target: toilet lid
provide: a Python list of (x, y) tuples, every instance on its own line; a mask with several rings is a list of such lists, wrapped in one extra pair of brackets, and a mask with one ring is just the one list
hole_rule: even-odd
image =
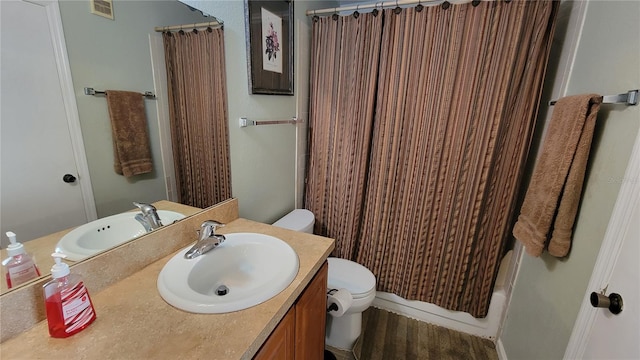
[(335, 289), (345, 288), (354, 296), (370, 292), (375, 289), (376, 281), (375, 277), (372, 272), (365, 267), (355, 262), (339, 258), (331, 257), (327, 259), (328, 263), (328, 288)]
[(313, 224), (315, 218), (312, 212), (308, 210), (304, 209), (295, 209), (289, 213), (285, 216), (272, 224), (276, 226), (296, 231), (302, 231), (308, 226)]

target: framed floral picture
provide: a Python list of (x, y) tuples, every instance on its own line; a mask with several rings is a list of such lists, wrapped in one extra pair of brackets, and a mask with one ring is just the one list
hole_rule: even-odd
[(293, 82), (293, 1), (279, 0), (245, 0), (245, 24), (247, 37), (247, 49), (249, 84), (249, 90), (251, 94), (294, 95)]

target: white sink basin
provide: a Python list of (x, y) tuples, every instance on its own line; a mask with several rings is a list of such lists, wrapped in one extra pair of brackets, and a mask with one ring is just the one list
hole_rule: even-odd
[[(142, 224), (135, 220), (135, 217), (138, 212), (128, 212), (111, 216), (96, 220), (78, 227), (63, 236), (56, 246), (56, 251), (62, 252), (67, 255), (67, 259), (75, 261), (79, 261), (102, 251), (116, 246), (145, 234), (146, 231)], [(176, 212), (164, 210), (158, 210), (157, 212), (163, 224), (168, 225), (185, 217), (184, 215)]]
[[(299, 268), (298, 254), (285, 242), (272, 236), (254, 233), (225, 233), (226, 241), (212, 250), (191, 260), (183, 258), (191, 246), (182, 250), (169, 260), (159, 274), (157, 285), (160, 294), (165, 301), (176, 308), (195, 313), (227, 313), (252, 307), (268, 300), (281, 292), (294, 280)], [(217, 295), (222, 285), (228, 289), (224, 295)]]

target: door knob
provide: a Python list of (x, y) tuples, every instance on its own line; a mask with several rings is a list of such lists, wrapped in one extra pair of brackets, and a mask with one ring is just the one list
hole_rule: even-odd
[(74, 175), (70, 174), (65, 174), (63, 177), (63, 181), (66, 183), (74, 183), (76, 181), (76, 177)]
[(608, 296), (600, 293), (592, 292), (590, 296), (590, 301), (592, 306), (595, 307), (608, 308), (610, 312), (617, 315), (622, 311), (623, 304), (622, 297), (616, 293), (612, 293)]

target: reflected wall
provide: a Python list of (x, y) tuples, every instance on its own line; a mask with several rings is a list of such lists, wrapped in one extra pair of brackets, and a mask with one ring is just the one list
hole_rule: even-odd
[[(158, 120), (159, 101), (146, 99), (145, 103), (154, 169), (152, 173), (136, 176), (129, 179), (115, 173), (113, 167), (113, 151), (110, 122), (105, 96), (84, 96), (83, 87), (92, 87), (98, 90), (155, 91), (149, 40), (149, 36), (160, 36), (153, 27), (211, 21), (211, 17), (204, 17), (199, 11), (193, 11), (179, 1), (119, 1), (113, 3), (114, 20), (91, 14), (89, 3), (84, 1), (60, 0), (59, 4), (78, 109), (98, 218), (126, 211), (132, 208), (132, 201), (152, 203), (167, 198), (166, 181), (162, 165)], [(166, 174), (171, 178), (174, 174)]]
[[(244, 10), (244, 1), (203, 1), (183, 0), (186, 4), (210, 14), (224, 21), (225, 43), (225, 55), (229, 112), (229, 125), (233, 196), (239, 200), (240, 217), (270, 224), (296, 207), (302, 206), (304, 167), (306, 160), (306, 140), (309, 92), (309, 59), (311, 27), (311, 18), (304, 14), (309, 9), (318, 9), (337, 6), (335, 1), (294, 1), (294, 95), (251, 95), (248, 86), (247, 57)], [(240, 128), (238, 122), (240, 117), (256, 120), (274, 120), (289, 119), (294, 116), (304, 119), (304, 123), (300, 125), (275, 125)]]

